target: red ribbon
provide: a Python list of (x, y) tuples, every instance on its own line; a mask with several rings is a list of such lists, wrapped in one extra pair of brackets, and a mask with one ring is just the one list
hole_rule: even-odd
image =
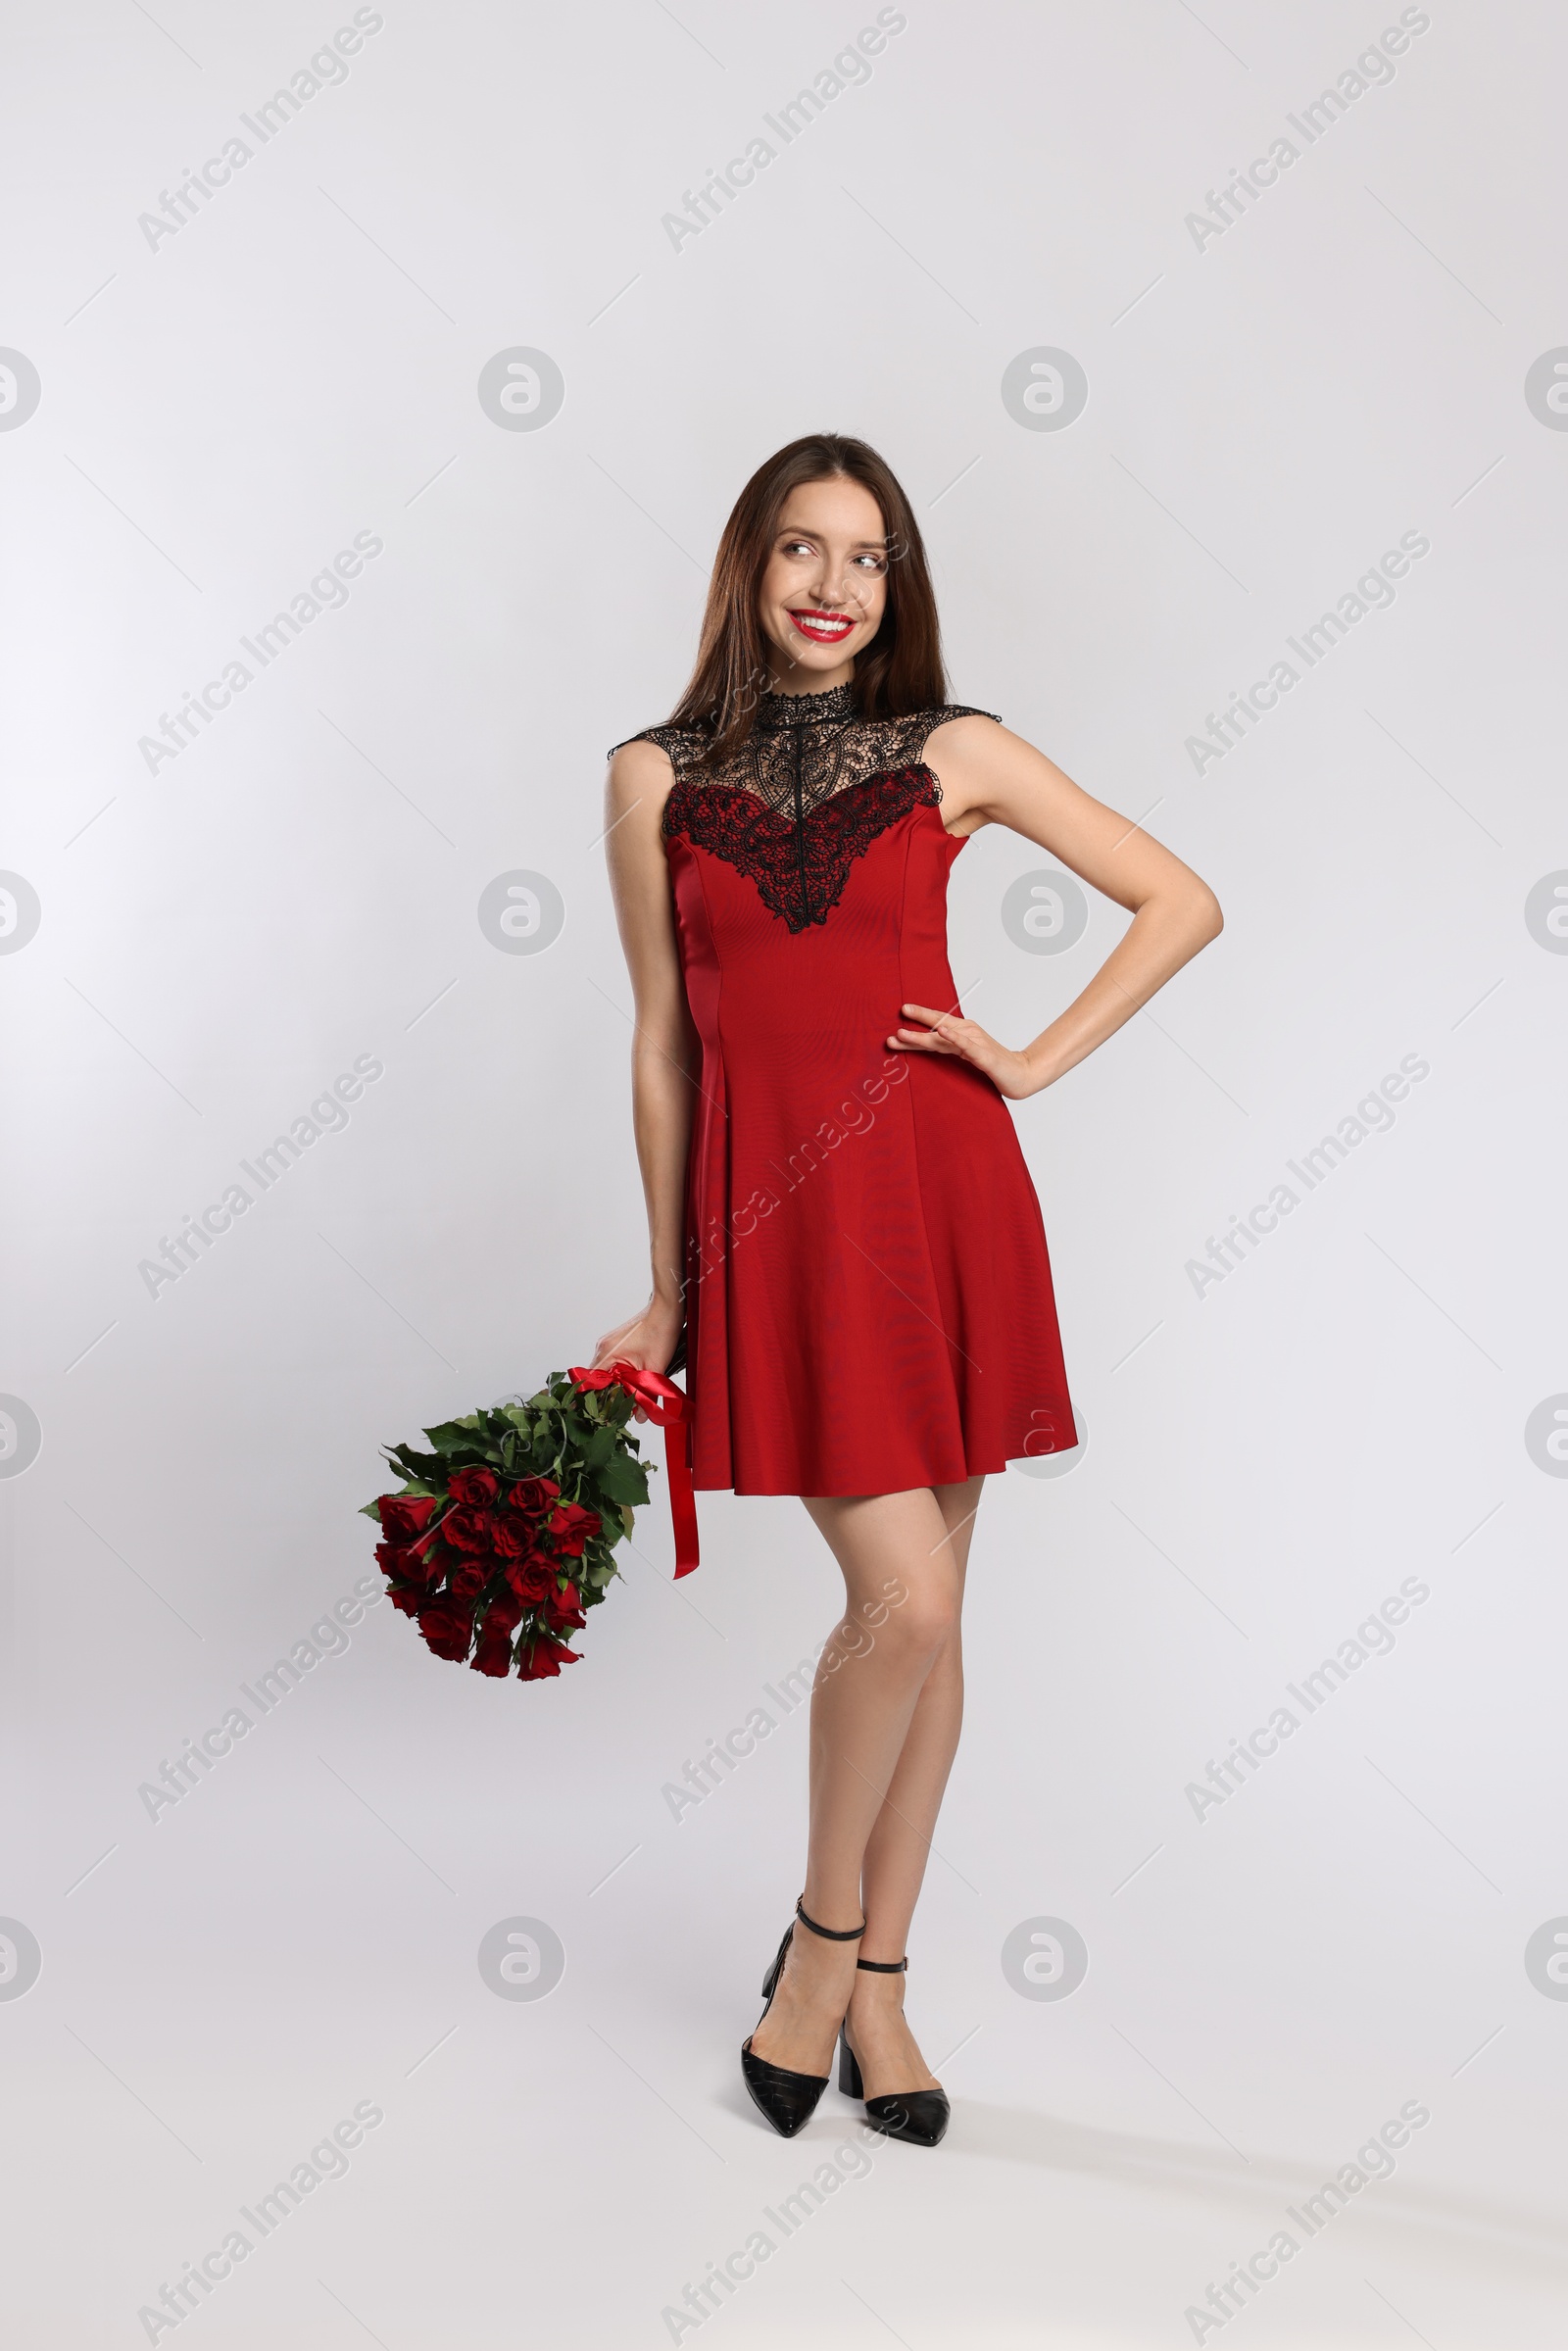
[(566, 1375), (582, 1390), (602, 1390), (613, 1384), (625, 1391), (665, 1433), (665, 1455), (676, 1561), (676, 1580), (699, 1566), (698, 1531), (693, 1482), (691, 1400), (685, 1392), (662, 1374), (621, 1361), (592, 1369), (576, 1366)]

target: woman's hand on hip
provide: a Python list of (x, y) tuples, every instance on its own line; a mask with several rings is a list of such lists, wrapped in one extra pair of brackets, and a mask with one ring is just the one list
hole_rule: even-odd
[(887, 1040), (889, 1047), (897, 1051), (961, 1058), (987, 1076), (1005, 1099), (1022, 1100), (1040, 1090), (1041, 1080), (1024, 1054), (1004, 1047), (974, 1021), (953, 1011), (945, 1011), (914, 1004), (905, 1004), (901, 1009), (906, 1018), (926, 1024), (920, 1027), (901, 1026)]

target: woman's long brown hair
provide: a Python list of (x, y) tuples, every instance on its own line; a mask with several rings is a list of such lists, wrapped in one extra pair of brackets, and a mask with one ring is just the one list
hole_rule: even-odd
[(746, 742), (771, 672), (758, 609), (760, 587), (786, 501), (798, 487), (832, 478), (849, 478), (867, 490), (880, 509), (888, 547), (887, 597), (881, 625), (867, 652), (857, 657), (852, 684), (857, 711), (863, 717), (900, 715), (945, 705), (947, 686), (935, 599), (920, 534), (907, 498), (887, 463), (862, 440), (834, 434), (814, 434), (798, 439), (772, 455), (749, 479), (728, 518), (715, 559), (693, 676), (669, 723), (712, 730), (709, 757), (722, 756)]

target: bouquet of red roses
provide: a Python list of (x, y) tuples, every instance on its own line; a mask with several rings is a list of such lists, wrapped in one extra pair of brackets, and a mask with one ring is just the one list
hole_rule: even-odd
[(612, 1547), (631, 1530), (633, 1506), (648, 1501), (647, 1468), (626, 1424), (639, 1404), (683, 1440), (669, 1466), (677, 1495), (678, 1574), (697, 1562), (685, 1442), (685, 1394), (660, 1375), (619, 1364), (601, 1370), (553, 1373), (539, 1393), (426, 1429), (428, 1452), (401, 1444), (386, 1448), (386, 1458), (406, 1476), (403, 1489), (363, 1506), (383, 1532), (375, 1550), (396, 1608), (411, 1616), (433, 1654), (494, 1677), (551, 1678), (579, 1657), (561, 1637), (585, 1626), (587, 1609), (601, 1602), (617, 1574)]

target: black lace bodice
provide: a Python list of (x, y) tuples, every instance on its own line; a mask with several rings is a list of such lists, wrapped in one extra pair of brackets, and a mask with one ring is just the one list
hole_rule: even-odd
[(823, 923), (843, 893), (853, 863), (884, 830), (919, 803), (938, 804), (941, 786), (920, 759), (928, 734), (951, 718), (992, 714), (955, 704), (894, 717), (859, 718), (850, 685), (811, 694), (763, 696), (750, 738), (738, 751), (715, 762), (708, 759), (709, 734), (701, 727), (655, 726), (628, 740), (653, 741), (669, 756), (676, 776), (662, 818), (665, 838), (681, 837), (718, 857), (754, 881), (765, 905), (795, 932)]

